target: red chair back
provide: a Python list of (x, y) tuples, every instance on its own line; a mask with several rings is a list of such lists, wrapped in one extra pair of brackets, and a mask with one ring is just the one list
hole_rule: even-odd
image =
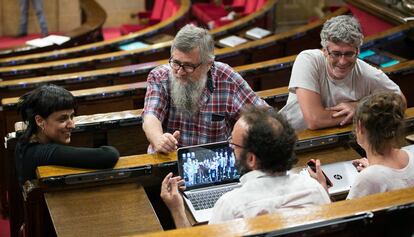
[(244, 14), (247, 14), (245, 15), (255, 12), (257, 4), (257, 0), (248, 0), (247, 2), (244, 10)]
[(232, 4), (230, 5), (233, 7), (244, 7), (246, 3), (246, 0), (233, 0)]
[(258, 0), (257, 3), (256, 7), (256, 11), (260, 10), (266, 2), (266, 0)]
[(155, 0), (155, 1), (151, 14), (150, 18), (153, 19), (157, 19), (157, 20), (161, 19), (164, 12), (165, 4), (166, 0)]
[(177, 12), (179, 8), (179, 6), (176, 2), (175, 0), (166, 0), (164, 10), (162, 15), (161, 20), (165, 20), (169, 18)]

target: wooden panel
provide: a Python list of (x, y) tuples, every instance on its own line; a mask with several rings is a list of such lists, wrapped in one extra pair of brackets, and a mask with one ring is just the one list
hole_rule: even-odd
[(147, 153), (147, 150), (149, 143), (146, 138), (145, 134), (141, 128), (142, 124), (140, 124), (135, 127), (131, 127), (131, 126), (114, 129), (109, 130), (107, 134), (107, 144), (116, 147), (121, 154), (126, 155), (143, 154)]
[(57, 235), (61, 237), (82, 236), (88, 237), (95, 236), (118, 236), (129, 235), (135, 233), (143, 233), (163, 230), (142, 186), (135, 184), (120, 184), (113, 185), (73, 190), (61, 190), (57, 192), (45, 193), (45, 198)]

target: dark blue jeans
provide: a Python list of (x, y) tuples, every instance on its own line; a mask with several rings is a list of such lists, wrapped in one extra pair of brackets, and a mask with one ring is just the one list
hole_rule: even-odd
[[(29, 11), (29, 0), (20, 0), (20, 19), (19, 34), (27, 34), (28, 15)], [(31, 0), (33, 6), (35, 10), (39, 23), (42, 35), (47, 35), (48, 33), (48, 29), (47, 25), (43, 11), (43, 4), (42, 0)]]

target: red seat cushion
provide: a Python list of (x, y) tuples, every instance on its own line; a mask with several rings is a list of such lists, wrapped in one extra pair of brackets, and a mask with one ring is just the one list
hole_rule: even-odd
[(234, 21), (233, 20), (229, 20), (217, 19), (219, 20), (215, 20), (213, 24), (215, 29), (216, 28), (217, 28), (230, 23)]
[(227, 15), (228, 13), (222, 5), (218, 5), (206, 3), (196, 3), (192, 5), (192, 13), (198, 20), (207, 25), (208, 23), (209, 22), (218, 19)]
[(230, 5), (232, 10), (238, 13), (242, 13), (244, 11), (246, 3), (246, 0), (233, 0), (232, 4)]
[(165, 0), (155, 0), (155, 1), (150, 18), (153, 19), (161, 19), (162, 15), (164, 11), (164, 9), (169, 10), (165, 7)]
[(120, 30), (122, 35), (125, 35), (130, 33), (139, 31), (149, 26), (145, 25), (132, 25), (124, 24), (126, 25), (122, 25)]
[(266, 2), (266, 0), (258, 0), (257, 3), (256, 7), (256, 11), (260, 10), (265, 4)]
[(170, 17), (174, 14), (176, 13), (179, 8), (179, 4), (176, 4), (175, 0), (156, 0), (155, 4), (150, 17), (147, 24), (142, 24), (132, 25), (128, 24), (122, 25), (120, 31), (122, 35), (128, 34), (132, 32), (136, 32), (146, 28), (147, 27), (158, 23), (162, 20), (164, 20)]
[(169, 18), (175, 14), (178, 10), (180, 6), (177, 4), (175, 0), (166, 0), (164, 9), (163, 13), (161, 17), (161, 20), (165, 20)]
[(354, 16), (356, 18), (357, 18), (361, 26), (363, 33), (364, 36), (367, 36), (379, 33), (384, 31), (393, 27), (393, 25), (383, 20), (378, 17), (373, 15), (358, 8), (352, 5), (348, 4), (348, 7)]
[(244, 15), (248, 15), (256, 11), (257, 1), (258, 0), (251, 0), (247, 1), (243, 14)]

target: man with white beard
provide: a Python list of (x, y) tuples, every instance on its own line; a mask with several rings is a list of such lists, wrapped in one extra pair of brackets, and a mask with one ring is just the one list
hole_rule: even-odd
[(176, 35), (171, 48), (171, 56), (168, 64), (162, 65), (154, 69), (149, 73), (147, 81), (148, 83), (143, 114), (143, 129), (150, 144), (148, 152), (168, 153), (174, 151), (180, 146), (187, 146), (227, 140), (230, 135), (233, 126), (240, 116), (240, 112), (244, 105), (251, 104), (256, 106), (267, 105), (252, 90), (244, 79), (227, 64), (214, 61), (214, 41), (207, 30), (189, 24), (183, 27)]

